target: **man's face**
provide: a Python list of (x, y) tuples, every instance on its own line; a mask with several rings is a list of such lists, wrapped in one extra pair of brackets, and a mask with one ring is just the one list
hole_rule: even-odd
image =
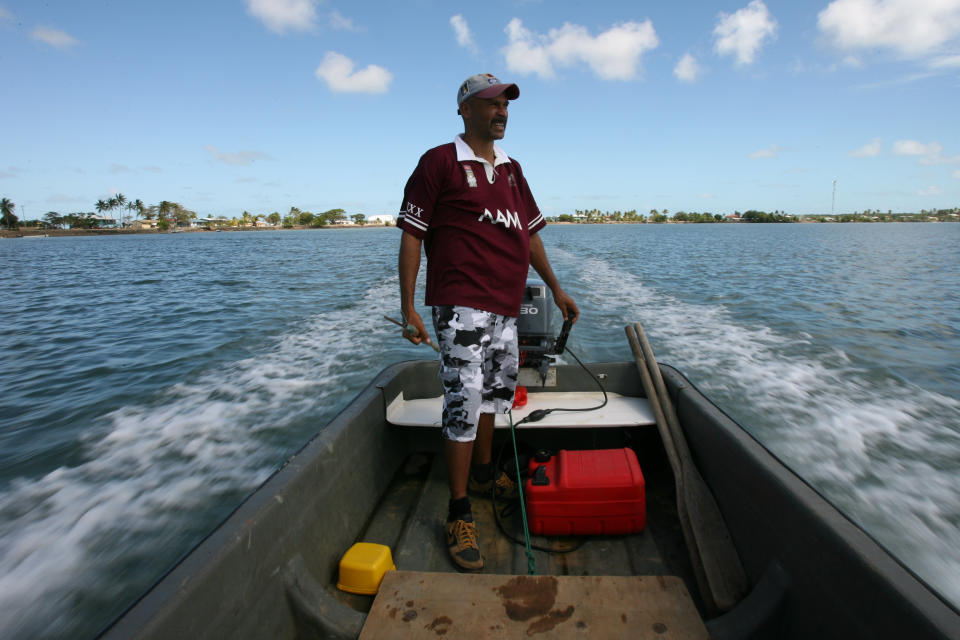
[(498, 140), (504, 138), (508, 115), (508, 108), (509, 100), (502, 94), (494, 98), (472, 98), (461, 104), (461, 110), (464, 120), (466, 133), (493, 140)]

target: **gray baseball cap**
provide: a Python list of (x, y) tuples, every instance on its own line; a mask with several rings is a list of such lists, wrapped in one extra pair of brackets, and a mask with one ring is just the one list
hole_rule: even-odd
[(491, 74), (476, 74), (466, 79), (459, 89), (457, 95), (457, 102), (458, 106), (471, 97), (492, 98), (500, 95), (504, 92), (509, 100), (514, 100), (518, 98), (519, 94), (519, 87), (515, 84), (505, 84)]

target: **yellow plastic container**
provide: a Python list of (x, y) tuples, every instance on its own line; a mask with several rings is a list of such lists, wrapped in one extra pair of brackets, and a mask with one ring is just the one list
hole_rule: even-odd
[(354, 544), (342, 557), (339, 567), (339, 579), (337, 585), (338, 589), (355, 594), (371, 595), (376, 594), (385, 573), (389, 570), (396, 570), (391, 551), (388, 546), (379, 544), (359, 542)]

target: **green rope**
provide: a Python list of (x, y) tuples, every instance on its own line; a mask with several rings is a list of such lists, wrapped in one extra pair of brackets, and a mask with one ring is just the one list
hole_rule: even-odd
[(528, 575), (536, 575), (536, 570), (535, 559), (532, 552), (529, 528), (526, 513), (522, 478), (520, 468), (518, 450), (515, 435), (515, 429), (512, 417), (512, 410), (508, 413), (511, 435), (514, 451), (514, 457), (516, 468), (516, 474), (517, 481), (525, 543), (525, 553), (527, 558), (528, 570)]

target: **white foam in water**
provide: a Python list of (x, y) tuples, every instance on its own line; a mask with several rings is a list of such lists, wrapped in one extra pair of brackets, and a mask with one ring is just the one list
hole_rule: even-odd
[[(131, 583), (109, 567), (140, 562), (191, 527), (224, 496), (232, 496), (231, 508), (241, 496), (266, 479), (292, 445), (282, 432), (295, 422), (329, 415), (351, 399), (343, 393), (351, 375), (368, 380), (371, 372), (379, 370), (382, 349), (367, 347), (358, 355), (358, 340), (398, 343), (392, 332), (383, 332), (383, 318), (370, 310), (395, 307), (398, 287), (395, 276), (370, 288), (355, 306), (319, 315), (299, 324), (296, 331), (280, 337), (269, 350), (225, 366), (216, 367), (153, 398), (110, 413), (89, 428), (82, 465), (57, 469), (40, 478), (16, 480), (0, 497), (0, 634), (5, 637), (70, 636), (79, 597), (124, 601), (138, 594), (130, 588), (145, 589), (156, 576), (140, 576)], [(185, 550), (167, 547), (167, 564)]]
[(870, 381), (842, 352), (817, 347), (810, 335), (781, 335), (765, 326), (742, 326), (723, 304), (690, 304), (646, 286), (639, 278), (600, 259), (572, 258), (556, 250), (551, 257), (577, 261), (577, 269), (566, 270), (583, 280), (578, 305), (604, 317), (621, 319), (620, 325), (641, 321), (659, 355), (686, 373), (704, 392), (738, 419), (785, 462), (937, 590), (955, 603), (960, 603), (960, 480), (956, 463), (960, 440), (960, 401), (888, 378)]

